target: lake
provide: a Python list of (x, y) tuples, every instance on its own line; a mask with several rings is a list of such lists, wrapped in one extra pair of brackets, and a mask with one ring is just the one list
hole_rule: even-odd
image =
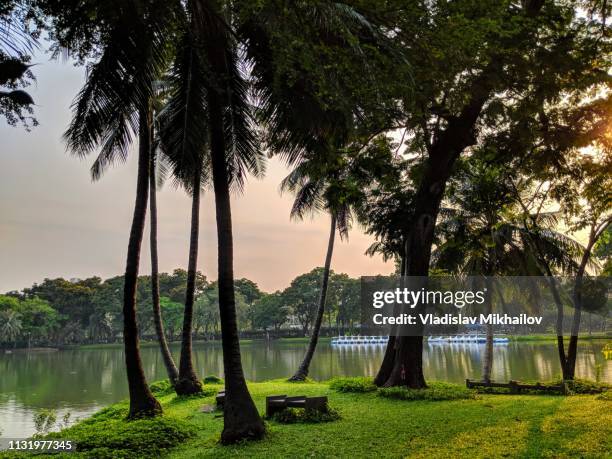
[[(55, 352), (15, 352), (11, 354), (0, 354), (0, 430), (4, 438), (24, 438), (34, 433), (33, 416), (39, 408), (57, 409), (58, 419), (69, 410), (73, 419), (87, 416), (104, 406), (124, 398), (128, 395), (122, 347), (67, 350)], [(517, 342), (494, 347), (493, 380), (526, 379), (550, 380), (561, 375), (556, 346), (554, 342)], [(255, 381), (290, 376), (300, 362), (307, 344), (284, 341), (255, 341), (242, 344), (242, 357), (246, 378)], [(375, 375), (383, 356), (384, 346), (352, 347), (332, 347), (327, 341), (319, 344), (311, 368), (310, 376), (314, 379), (323, 380), (336, 376)], [(480, 378), (483, 345), (449, 344), (432, 344), (425, 344), (424, 369), (426, 378), (461, 383), (467, 378)], [(595, 379), (596, 365), (601, 365), (601, 379), (612, 383), (612, 363), (604, 359), (602, 352), (604, 341), (580, 342), (577, 366), (577, 376)], [(220, 343), (194, 343), (195, 367), (200, 376), (213, 375), (222, 376), (222, 357)], [(165, 370), (158, 348), (146, 346), (141, 349), (144, 368), (149, 381), (165, 379)], [(179, 345), (173, 345), (172, 349), (178, 361)]]

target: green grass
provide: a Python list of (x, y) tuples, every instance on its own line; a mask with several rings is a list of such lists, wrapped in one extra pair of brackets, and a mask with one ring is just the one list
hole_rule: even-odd
[[(524, 342), (540, 341), (555, 342), (557, 341), (557, 334), (533, 334), (531, 335), (517, 335), (509, 337), (511, 341)], [(605, 340), (608, 340), (612, 338), (609, 333), (595, 332), (590, 335), (584, 334), (580, 335), (578, 339), (580, 341)], [(567, 343), (568, 338), (566, 335), (565, 339)]]
[[(551, 396), (545, 395), (479, 395), (475, 398), (448, 401), (400, 400), (379, 396), (378, 391), (357, 393), (333, 391), (328, 383), (308, 382), (299, 384), (277, 380), (249, 384), (255, 403), (263, 415), (266, 395), (276, 394), (299, 395), (328, 395), (331, 408), (339, 412), (339, 419), (330, 422), (285, 424), (273, 421), (267, 421), (268, 432), (265, 440), (224, 447), (217, 442), (224, 422), (217, 412), (202, 412), (202, 406), (214, 404), (214, 396), (179, 399), (159, 386), (157, 393), (165, 409), (162, 420), (127, 422), (122, 419), (128, 408), (124, 402), (111, 407), (57, 435), (98, 447), (98, 456), (90, 452), (65, 455), (67, 459), (82, 457), (148, 457), (182, 459), (191, 458), (378, 457), (442, 458), (555, 457), (605, 457), (612, 449), (612, 406), (609, 398), (598, 395)], [(464, 391), (457, 386), (446, 385), (443, 392)], [(218, 389), (221, 385), (206, 385)], [(107, 448), (119, 448), (116, 452)]]
[(374, 384), (372, 378), (362, 377), (337, 377), (329, 381), (330, 388), (339, 392), (350, 392), (359, 393), (372, 392), (377, 390), (377, 388)]
[(477, 399), (476, 392), (463, 386), (442, 382), (429, 382), (427, 389), (410, 389), (402, 387), (396, 387), (382, 388), (378, 389), (378, 395), (386, 398), (410, 401), (424, 400), (431, 401), (444, 401), (470, 399)]

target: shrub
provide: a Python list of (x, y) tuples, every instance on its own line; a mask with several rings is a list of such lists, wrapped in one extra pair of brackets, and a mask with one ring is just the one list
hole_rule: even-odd
[(203, 383), (208, 384), (222, 384), (223, 382), (224, 381), (220, 378), (214, 375), (210, 375), (203, 378)]
[(475, 392), (463, 386), (459, 385), (441, 382), (430, 382), (427, 388), (421, 389), (412, 389), (404, 387), (396, 387), (382, 388), (378, 389), (378, 395), (383, 397), (397, 399), (413, 401), (420, 400), (435, 401), (473, 399), (477, 397)]
[(332, 408), (328, 408), (324, 413), (318, 410), (304, 410), (292, 408), (287, 408), (274, 414), (271, 418), (273, 421), (286, 424), (301, 423), (318, 423), (335, 421), (341, 418), (340, 413), (336, 410)]
[(340, 392), (344, 392), (363, 393), (376, 391), (377, 389), (371, 378), (363, 377), (354, 377), (350, 378), (346, 377), (336, 378), (331, 380), (329, 385), (331, 389)]
[(37, 435), (42, 435), (50, 432), (55, 425), (57, 420), (57, 414), (55, 410), (51, 409), (39, 409), (36, 413), (33, 418)]
[(608, 401), (612, 401), (612, 391), (608, 390), (609, 391), (605, 391), (596, 396), (596, 399), (601, 400)]
[(112, 419), (123, 419), (127, 417), (129, 409), (126, 403), (122, 402), (117, 404), (106, 407), (92, 415), (91, 418), (84, 420), (83, 423), (91, 423), (97, 421)]
[(57, 438), (71, 438), (77, 445), (77, 451), (85, 457), (98, 458), (146, 458), (157, 457), (168, 449), (178, 445), (187, 439), (195, 435), (195, 428), (185, 421), (167, 418), (142, 419), (131, 421), (109, 419), (111, 420), (102, 420), (98, 418), (83, 422), (62, 431), (50, 434), (44, 438), (50, 439)]
[(157, 396), (163, 396), (168, 395), (174, 392), (174, 388), (169, 380), (160, 380), (162, 381), (157, 381), (151, 384), (150, 383), (150, 388), (151, 392)]
[(218, 387), (203, 386), (202, 389), (202, 396), (207, 397), (214, 395), (216, 395), (218, 392)]
[(568, 388), (571, 394), (598, 394), (611, 390), (612, 386), (606, 383), (602, 382), (597, 382), (589, 380), (583, 379), (574, 379), (576, 380), (566, 382)]

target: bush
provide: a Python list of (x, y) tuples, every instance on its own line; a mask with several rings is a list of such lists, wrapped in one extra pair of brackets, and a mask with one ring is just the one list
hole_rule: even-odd
[(113, 419), (124, 419), (127, 417), (129, 409), (127, 403), (123, 402), (117, 404), (106, 407), (92, 415), (90, 419), (83, 420), (85, 423), (104, 420)]
[(382, 388), (378, 389), (378, 395), (383, 397), (397, 399), (413, 401), (419, 400), (436, 401), (474, 399), (477, 397), (475, 392), (463, 386), (459, 385), (441, 382), (430, 382), (427, 388), (421, 389), (412, 389), (404, 387), (396, 387)]
[(377, 388), (374, 384), (372, 378), (362, 377), (353, 377), (351, 378), (345, 377), (341, 378), (335, 378), (331, 380), (329, 385), (331, 389), (340, 392), (346, 392), (361, 393), (372, 392), (377, 390)]
[(168, 395), (174, 392), (174, 388), (172, 384), (171, 384), (169, 380), (160, 380), (162, 381), (157, 381), (151, 384), (150, 385), (150, 389), (153, 394), (157, 396), (163, 396)]
[(606, 383), (602, 382), (597, 382), (584, 379), (574, 379), (576, 380), (566, 382), (569, 391), (573, 394), (600, 394), (609, 390), (612, 389), (612, 386)]
[(210, 375), (203, 378), (203, 383), (208, 384), (222, 384), (223, 382), (224, 381), (220, 378), (214, 375)]
[(596, 396), (596, 398), (597, 400), (612, 401), (612, 391), (608, 390), (608, 391), (603, 392)]
[(328, 408), (327, 411), (323, 412), (316, 410), (306, 410), (291, 408), (287, 408), (274, 414), (271, 418), (273, 421), (286, 424), (303, 423), (319, 423), (336, 421), (341, 418), (340, 413), (336, 410), (332, 408)]
[(47, 435), (45, 439), (62, 438), (69, 438), (77, 443), (77, 452), (84, 457), (99, 458), (148, 458), (157, 457), (168, 449), (178, 445), (187, 439), (195, 436), (196, 432), (193, 426), (182, 420), (167, 418), (141, 419), (132, 421), (118, 420), (102, 420), (98, 417), (85, 421), (67, 429)]
[(202, 389), (202, 396), (207, 397), (217, 394), (219, 389), (218, 388), (218, 387), (203, 386)]

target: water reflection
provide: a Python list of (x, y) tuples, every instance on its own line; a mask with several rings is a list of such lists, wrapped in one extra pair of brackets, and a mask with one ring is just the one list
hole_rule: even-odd
[[(122, 348), (109, 349), (73, 350), (49, 353), (17, 353), (0, 355), (0, 429), (5, 437), (22, 437), (33, 432), (32, 415), (37, 408), (55, 408), (60, 415), (69, 410), (76, 416), (84, 416), (107, 404), (117, 401), (127, 396)], [(550, 380), (561, 375), (555, 343), (521, 343), (495, 346), (493, 380), (522, 379)], [(321, 380), (340, 375), (375, 375), (384, 354), (384, 345), (331, 347), (328, 343), (321, 343), (312, 363), (310, 377)], [(257, 381), (290, 376), (301, 361), (306, 345), (282, 342), (255, 342), (242, 345), (243, 365), (247, 379)], [(478, 378), (480, 374), (483, 346), (475, 344), (432, 344), (425, 344), (424, 367), (426, 378), (458, 382), (462, 382), (467, 378)], [(577, 363), (577, 375), (594, 379), (597, 365), (602, 365), (601, 379), (612, 381), (612, 363), (605, 361), (601, 352), (603, 344), (581, 343)], [(222, 357), (220, 344), (195, 343), (194, 355), (195, 365), (200, 375), (222, 375)], [(156, 347), (143, 347), (142, 352), (144, 368), (150, 381), (166, 377), (163, 362)], [(178, 360), (179, 346), (174, 346), (172, 350)]]

